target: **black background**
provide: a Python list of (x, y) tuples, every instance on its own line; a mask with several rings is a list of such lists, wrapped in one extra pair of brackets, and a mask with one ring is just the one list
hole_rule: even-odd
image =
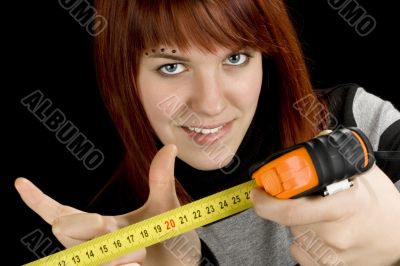
[[(51, 240), (51, 244), (47, 249), (39, 248), (35, 253), (45, 255), (61, 245), (53, 238), (50, 227), (22, 203), (13, 186), (14, 179), (18, 176), (28, 177), (48, 194), (63, 203), (84, 209), (88, 202), (105, 182), (121, 156), (121, 146), (101, 101), (96, 84), (92, 60), (92, 37), (55, 1), (20, 1), (10, 6), (3, 6), (6, 16), (2, 17), (4, 52), (0, 114), (1, 122), (0, 155), (0, 201), (2, 212), (2, 232), (1, 243), (2, 259), (8, 261), (7, 265), (17, 265), (37, 259), (36, 255), (20, 242), (22, 238), (37, 229), (43, 231), (43, 239)], [(398, 92), (397, 77), (398, 51), (393, 37), (398, 31), (396, 17), (389, 14), (395, 7), (375, 1), (358, 1), (377, 22), (377, 27), (370, 35), (362, 37), (338, 15), (338, 11), (331, 9), (327, 0), (291, 1), (288, 4), (302, 43), (314, 84), (319, 89), (342, 83), (358, 83), (368, 91), (393, 102), (396, 106), (400, 106), (400, 98), (394, 96)], [(21, 98), (36, 90), (40, 90), (84, 133), (105, 156), (105, 162), (94, 171), (87, 170), (63, 145), (59, 143), (51, 132), (20, 103)]]

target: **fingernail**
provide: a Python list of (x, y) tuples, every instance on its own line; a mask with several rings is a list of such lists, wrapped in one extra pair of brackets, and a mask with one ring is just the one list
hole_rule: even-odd
[(27, 182), (28, 180), (26, 178), (22, 177), (17, 177), (14, 181), (14, 185), (17, 187), (22, 184)]
[(174, 144), (172, 144), (173, 148), (174, 155), (178, 154), (177, 153), (177, 146)]
[(255, 189), (252, 189), (250, 192), (249, 196), (252, 201), (253, 201), (255, 196), (254, 197)]

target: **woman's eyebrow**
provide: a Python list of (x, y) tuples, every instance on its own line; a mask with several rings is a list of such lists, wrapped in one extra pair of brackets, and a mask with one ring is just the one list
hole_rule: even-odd
[[(163, 58), (175, 60), (177, 61), (188, 62), (191, 60), (187, 58), (174, 55), (162, 53), (155, 53), (148, 56), (150, 58)], [(245, 49), (243, 48), (239, 48), (227, 53), (225, 56), (226, 57), (236, 53), (239, 51)]]
[(175, 60), (180, 61), (187, 62), (191, 61), (187, 58), (181, 57), (173, 55), (167, 54), (158, 53), (154, 54), (148, 56), (151, 58), (163, 58)]

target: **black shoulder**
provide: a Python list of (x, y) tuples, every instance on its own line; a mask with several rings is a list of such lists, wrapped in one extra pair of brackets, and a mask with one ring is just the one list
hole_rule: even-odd
[(327, 103), (327, 106), (332, 118), (331, 121), (330, 127), (334, 127), (340, 124), (346, 126), (356, 126), (356, 122), (352, 111), (352, 107), (353, 103), (357, 90), (360, 86), (354, 83), (350, 83), (346, 84), (342, 84), (326, 89), (322, 89), (314, 90), (320, 99)]
[[(381, 136), (379, 146), (379, 151), (396, 151), (400, 152), (400, 120), (398, 120), (388, 127)], [(381, 160), (378, 164), (382, 169), (391, 179), (394, 183), (400, 181), (400, 164), (398, 160), (394, 160), (390, 158), (385, 159), (387, 160)], [(399, 191), (400, 189), (400, 183), (399, 185)]]

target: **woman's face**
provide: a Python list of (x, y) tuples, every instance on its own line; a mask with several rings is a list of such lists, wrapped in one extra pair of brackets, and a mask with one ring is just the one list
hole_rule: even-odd
[(173, 47), (159, 47), (146, 51), (141, 58), (137, 83), (144, 108), (152, 127), (164, 145), (172, 143), (178, 147), (178, 157), (193, 167), (202, 170), (210, 170), (225, 167), (232, 160), (254, 116), (262, 84), (262, 57), (259, 51), (246, 48), (238, 51), (232, 51), (220, 46), (215, 53), (206, 53), (192, 46), (185, 54)]

